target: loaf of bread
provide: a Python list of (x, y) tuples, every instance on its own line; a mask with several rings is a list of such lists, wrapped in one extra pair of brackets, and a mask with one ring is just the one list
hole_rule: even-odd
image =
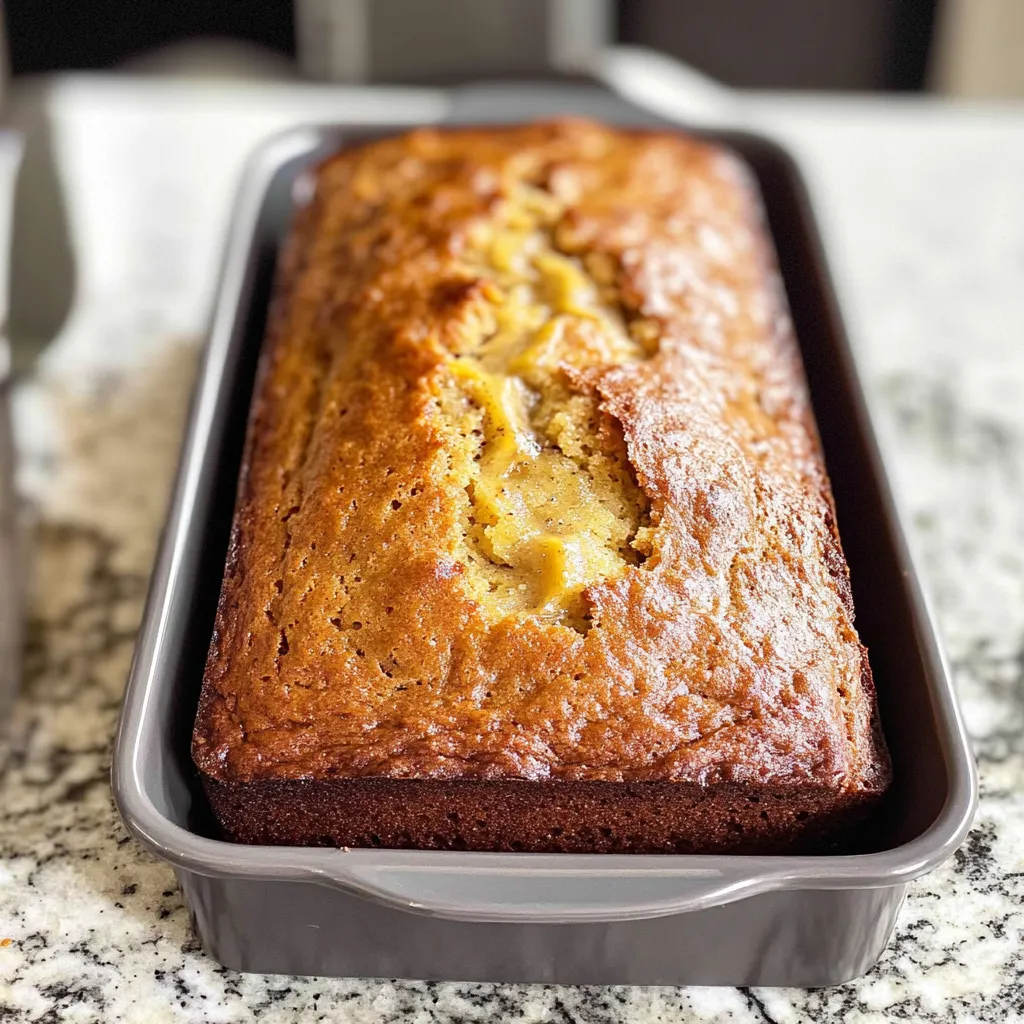
[(193, 738), (193, 755), (223, 833), (243, 843), (547, 851), (689, 852), (811, 850), (866, 814), (890, 779), (867, 657), (855, 631), (850, 585), (797, 348), (752, 175), (731, 152), (684, 135), (627, 132), (577, 120), (518, 127), (464, 130), (427, 129), (346, 149), (320, 166), (285, 251), (253, 401), (231, 542)]

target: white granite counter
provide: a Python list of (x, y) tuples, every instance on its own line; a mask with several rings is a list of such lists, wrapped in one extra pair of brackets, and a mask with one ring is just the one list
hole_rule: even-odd
[(126, 833), (112, 805), (108, 782), (111, 741), (169, 481), (233, 180), (251, 140), (289, 121), (341, 117), (362, 101), (324, 93), (254, 105), (231, 89), (217, 105), (191, 88), (122, 89), (71, 84), (54, 98), (55, 140), (80, 266), (76, 312), (34, 376), (21, 384), (16, 406), (25, 488), (35, 517), (25, 690), (0, 753), (0, 1021), (171, 1021), (596, 1022), (769, 1021), (999, 1021), (1024, 1018), (1024, 418), (1024, 109), (946, 108), (916, 103), (763, 101), (757, 115), (795, 144), (812, 177), (858, 354), (954, 670), (981, 767), (982, 802), (976, 829), (952, 862), (913, 885), (892, 945), (868, 977), (833, 990), (580, 989), (243, 976), (221, 969), (196, 946), (171, 870), (142, 851)]

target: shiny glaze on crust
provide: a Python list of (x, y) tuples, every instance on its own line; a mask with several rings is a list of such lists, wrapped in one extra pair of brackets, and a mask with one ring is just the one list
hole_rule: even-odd
[[(724, 783), (781, 789), (810, 786), (867, 798), (884, 790), (888, 774), (865, 652), (854, 629), (848, 578), (803, 377), (754, 189), (742, 164), (722, 150), (682, 136), (628, 134), (581, 121), (509, 129), (419, 132), (340, 153), (318, 169), (315, 198), (301, 213), (285, 261), (253, 407), (232, 539), (192, 748), (202, 773), (221, 782), (352, 778)], [(609, 286), (623, 321), (648, 354), (637, 361), (563, 368), (567, 388), (594, 401), (610, 451), (620, 444), (649, 507), (650, 543), (645, 559), (585, 588), (586, 630), (526, 612), (495, 619), (467, 584), (467, 567), (458, 557), (467, 490), (452, 474), (451, 425), (439, 401), (452, 380), (451, 361), (466, 333), (486, 331), (489, 285), (471, 259), (472, 238), (522, 184), (551, 193), (561, 206), (550, 235), (559, 252), (587, 267), (595, 258), (612, 271)]]

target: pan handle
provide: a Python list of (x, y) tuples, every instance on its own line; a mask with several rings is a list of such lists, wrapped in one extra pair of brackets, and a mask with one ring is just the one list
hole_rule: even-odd
[[(756, 866), (752, 858), (742, 859), (735, 867), (709, 868), (670, 866), (664, 857), (593, 855), (594, 867), (580, 867), (578, 857), (571, 868), (556, 855), (530, 854), (491, 854), (483, 864), (479, 856), (467, 861), (464, 855), (432, 852), (427, 859), (402, 857), (403, 863), (381, 863), (380, 851), (375, 851), (375, 862), (347, 863), (343, 871), (317, 870), (319, 881), (406, 911), (453, 919), (486, 922), (576, 923), (580, 922), (645, 919), (718, 906), (787, 885), (784, 871)], [(363, 851), (339, 852), (341, 859), (360, 855)]]

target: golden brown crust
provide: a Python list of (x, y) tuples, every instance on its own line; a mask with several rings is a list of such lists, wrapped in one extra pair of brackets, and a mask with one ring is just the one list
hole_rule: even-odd
[[(867, 804), (884, 790), (889, 775), (867, 659), (854, 629), (848, 577), (803, 376), (754, 188), (743, 165), (725, 151), (681, 135), (624, 133), (583, 121), (502, 129), (419, 132), (340, 153), (318, 169), (316, 193), (293, 232), (254, 400), (232, 541), (194, 735), (192, 754), (213, 788), (305, 780), (380, 779), (672, 783), (807, 795), (807, 808)], [(453, 390), (453, 366), (494, 335), (495, 281), (480, 260), (480, 230), (512, 224), (521, 193), (539, 210), (531, 224), (550, 251), (598, 283), (603, 304), (594, 321), (626, 331), (613, 359), (600, 345), (577, 366), (561, 362), (541, 384), (583, 402), (606, 468), (628, 458), (629, 479), (612, 481), (633, 517), (628, 548), (616, 547), (564, 609), (499, 613), (478, 584), (484, 571), (466, 553), (473, 490), (455, 463), (451, 394), (467, 417), (476, 409), (471, 393)], [(511, 568), (486, 547), (499, 575)], [(562, 322), (586, 334), (572, 311)]]

